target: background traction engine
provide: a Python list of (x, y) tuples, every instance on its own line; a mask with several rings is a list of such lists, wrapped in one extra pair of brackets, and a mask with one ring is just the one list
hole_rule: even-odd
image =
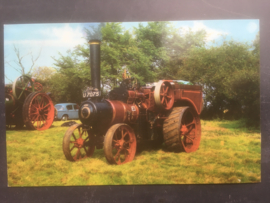
[(22, 75), (15, 80), (12, 85), (5, 85), (5, 96), (6, 126), (16, 125), (16, 128), (22, 128), (25, 124), (28, 129), (37, 130), (43, 130), (48, 129), (51, 125), (54, 119), (54, 106), (52, 101), (50, 97), (46, 93), (42, 93), (43, 88), (41, 84), (34, 81), (34, 79), (24, 75)]
[(105, 156), (107, 160), (110, 164), (122, 164), (133, 160), (136, 152), (136, 147), (138, 142), (150, 143), (154, 145), (160, 145), (164, 142), (168, 150), (175, 152), (192, 152), (197, 150), (199, 146), (201, 137), (201, 126), (199, 117), (202, 107), (202, 86), (177, 84), (177, 81), (169, 80), (161, 80), (154, 84), (140, 87), (139, 85), (133, 83), (133, 78), (127, 78), (123, 80), (120, 86), (110, 91), (107, 99), (100, 97), (100, 42), (96, 40), (90, 41), (90, 59), (92, 87), (88, 88), (83, 92), (83, 96), (88, 99), (80, 104), (79, 117), (82, 124), (76, 124), (72, 126), (66, 131), (63, 141), (63, 151), (66, 158), (71, 161), (76, 161), (93, 155), (95, 148), (99, 149), (104, 148)]

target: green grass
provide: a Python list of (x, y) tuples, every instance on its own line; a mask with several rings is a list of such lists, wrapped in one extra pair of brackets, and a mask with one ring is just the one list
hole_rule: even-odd
[(132, 162), (122, 165), (109, 165), (106, 160), (103, 150), (96, 150), (93, 157), (82, 160), (78, 162), (70, 162), (66, 160), (62, 150), (62, 139), (68, 127), (60, 127), (63, 121), (56, 121), (50, 129), (43, 131), (11, 130), (6, 130), (7, 152), (8, 180), (8, 186), (57, 186), (80, 185), (104, 185), (141, 184), (197, 184), (220, 183), (248, 183), (259, 182), (261, 179), (261, 136), (259, 130), (252, 130), (244, 128), (241, 121), (202, 121), (202, 135), (200, 147), (196, 152), (190, 153), (176, 153), (166, 152), (164, 149), (144, 151), (136, 155)]

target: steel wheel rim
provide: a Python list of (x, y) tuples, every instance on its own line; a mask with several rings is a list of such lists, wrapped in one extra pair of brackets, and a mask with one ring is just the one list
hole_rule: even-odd
[(123, 125), (116, 129), (116, 130), (113, 135), (112, 144), (112, 155), (115, 162), (115, 163), (119, 165), (122, 164), (129, 162), (133, 160), (135, 154), (134, 152), (136, 149), (136, 140), (134, 134), (127, 125)]
[(38, 130), (44, 130), (50, 127), (53, 121), (54, 117), (54, 108), (53, 104), (48, 95), (40, 93), (35, 95), (30, 103), (29, 110), (29, 119), (31, 123), (32, 127)]
[(199, 116), (193, 111), (189, 108), (187, 108), (183, 114), (180, 123), (181, 121), (180, 130), (179, 128), (180, 134), (180, 139), (182, 146), (186, 152), (192, 152), (197, 150), (199, 146), (200, 142), (200, 136), (201, 138), (200, 131), (200, 123)]
[(73, 132), (71, 133), (69, 141), (69, 154), (73, 161), (78, 161), (86, 158), (92, 156), (93, 153), (95, 149), (95, 145), (94, 147), (93, 142), (90, 141), (90, 136), (88, 131), (81, 126), (83, 125), (79, 125), (79, 126), (75, 128)]

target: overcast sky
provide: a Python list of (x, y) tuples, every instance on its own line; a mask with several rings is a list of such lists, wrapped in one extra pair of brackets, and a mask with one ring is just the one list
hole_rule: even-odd
[[(32, 51), (34, 57), (38, 55), (38, 54), (41, 49), (41, 54), (35, 66), (37, 67), (42, 66), (55, 67), (53, 57), (58, 58), (59, 53), (65, 55), (67, 50), (72, 49), (77, 45), (81, 44), (82, 45), (86, 42), (84, 38), (85, 34), (83, 31), (84, 27), (88, 27), (98, 23), (59, 23), (55, 24), (20, 24), (4, 25), (4, 45), (5, 75), (13, 81), (21, 75), (6, 63), (7, 62), (16, 67), (14, 60), (16, 60), (16, 56), (13, 49), (14, 45), (19, 48), (21, 55), (24, 55)], [(189, 29), (196, 31), (203, 29), (207, 31), (207, 40), (209, 45), (213, 39), (218, 42), (225, 35), (227, 39), (231, 39), (242, 42), (252, 43), (256, 36), (259, 30), (259, 20), (249, 19), (251, 20), (227, 20), (193, 21), (172, 21), (176, 28), (182, 28), (181, 34), (184, 34)], [(126, 23), (123, 23), (124, 28), (128, 30), (132, 29), (132, 27), (138, 26), (138, 22), (130, 22)], [(30, 68), (31, 64), (31, 57), (28, 55), (24, 58), (23, 63), (26, 68)], [(6, 79), (6, 84), (10, 82)]]

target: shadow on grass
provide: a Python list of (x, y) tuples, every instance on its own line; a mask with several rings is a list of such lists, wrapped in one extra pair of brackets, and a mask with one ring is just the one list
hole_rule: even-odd
[(24, 126), (25, 127), (16, 127), (15, 125), (13, 126), (14, 125), (10, 126), (12, 125), (7, 126), (6, 124), (6, 130), (13, 131), (31, 131)]
[[(17, 127), (14, 125), (6, 125), (6, 130), (13, 131), (36, 131), (32, 129), (29, 129), (25, 126), (21, 127)], [(49, 129), (57, 127), (60, 127), (58, 126), (51, 125), (49, 128)]]
[[(158, 146), (154, 145), (150, 142), (145, 142), (143, 143), (139, 142), (141, 143), (137, 143), (136, 154), (136, 156), (144, 152), (157, 151), (161, 149), (164, 151), (166, 151), (166, 149), (164, 145), (163, 144)], [(92, 157), (95, 158), (96, 158), (100, 159), (105, 157), (104, 149), (95, 149), (95, 151)]]
[(100, 159), (105, 157), (105, 154), (103, 149), (96, 149), (92, 157), (92, 158), (96, 158)]
[(161, 149), (165, 151), (165, 149), (164, 144), (156, 143), (150, 140), (151, 141), (147, 140), (145, 141), (141, 141), (137, 143), (136, 154), (137, 155), (138, 155), (145, 151), (149, 152), (150, 151), (159, 151), (157, 150)]

